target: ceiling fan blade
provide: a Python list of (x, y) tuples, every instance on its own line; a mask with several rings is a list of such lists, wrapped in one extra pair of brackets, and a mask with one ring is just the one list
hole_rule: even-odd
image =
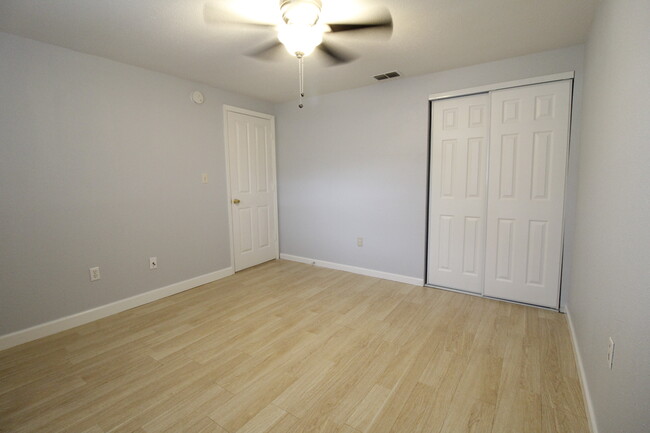
[(239, 25), (258, 28), (267, 28), (271, 29), (276, 27), (276, 25), (268, 23), (249, 21), (244, 21), (232, 19), (232, 14), (224, 10), (219, 9), (212, 5), (205, 3), (203, 11), (204, 22), (208, 24), (222, 24)]
[(317, 50), (327, 55), (330, 60), (332, 64), (341, 64), (348, 63), (356, 59), (358, 57), (350, 53), (347, 53), (340, 49), (333, 47), (330, 43), (322, 42), (317, 48)]
[(392, 30), (392, 22), (387, 23), (379, 23), (347, 24), (327, 24), (330, 28), (332, 33), (361, 30), (370, 29), (381, 29)]
[(330, 23), (326, 24), (330, 27), (332, 33), (366, 30), (371, 30), (380, 31), (385, 34), (392, 35), (393, 21), (390, 13), (387, 9), (381, 11), (374, 20), (360, 23)]
[(250, 57), (253, 57), (264, 60), (277, 60), (283, 57), (288, 55), (282, 44), (277, 39), (256, 48), (244, 54)]

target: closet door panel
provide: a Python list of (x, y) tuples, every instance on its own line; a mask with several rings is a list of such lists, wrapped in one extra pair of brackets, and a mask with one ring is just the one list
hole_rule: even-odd
[(488, 144), (489, 110), (489, 95), (478, 95), (434, 101), (432, 112), (432, 134), (430, 167), (429, 224), (427, 284), (451, 288), (478, 293), (482, 293), (484, 259), (486, 176)]
[(491, 112), (488, 201), (484, 295), (554, 308), (558, 307), (562, 246), (564, 194), (568, 148), (571, 95), (571, 81), (556, 82), (496, 91), (491, 93)]

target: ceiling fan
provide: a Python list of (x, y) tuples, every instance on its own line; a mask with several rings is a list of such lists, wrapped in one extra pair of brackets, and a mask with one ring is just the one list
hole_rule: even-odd
[[(374, 10), (372, 18), (361, 22), (325, 23), (321, 18), (322, 0), (279, 0), (279, 10), (281, 19), (273, 23), (263, 23), (242, 21), (233, 23), (259, 27), (275, 28), (277, 32), (277, 38), (247, 53), (248, 56), (264, 59), (270, 59), (277, 58), (282, 55), (282, 46), (290, 54), (298, 59), (300, 87), (299, 93), (300, 97), (299, 107), (303, 108), (302, 100), (304, 96), (303, 83), (303, 58), (315, 51), (322, 53), (335, 65), (347, 63), (352, 61), (357, 57), (323, 40), (329, 33), (338, 33), (351, 34), (362, 31), (373, 30), (379, 35), (391, 37), (393, 24), (390, 12), (386, 9)], [(221, 13), (207, 3), (204, 8), (204, 20), (209, 23), (215, 23), (234, 22), (224, 20)]]

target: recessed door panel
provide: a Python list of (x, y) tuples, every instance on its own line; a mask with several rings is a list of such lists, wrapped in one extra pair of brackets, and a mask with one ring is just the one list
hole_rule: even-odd
[(484, 245), (487, 149), (489, 120), (489, 98), (487, 94), (482, 94), (433, 102), (432, 119), (431, 166), (429, 212), (429, 229), (427, 279), (428, 284), (478, 293), (482, 293)]
[(240, 250), (241, 254), (250, 254), (253, 250), (253, 224), (252, 211), (250, 207), (243, 208), (241, 207), (236, 210), (237, 219), (240, 229), (239, 234)]
[(449, 272), (451, 271), (452, 237), (452, 225), (454, 217), (446, 215), (441, 215), (439, 220), (438, 253), (438, 271)]
[(507, 134), (500, 137), (501, 146), (499, 150), (500, 156), (500, 161), (498, 174), (500, 186), (500, 199), (514, 199), (516, 191), (517, 152), (518, 142), (518, 134)]
[(545, 281), (545, 268), (547, 259), (546, 255), (547, 233), (547, 221), (530, 221), (528, 231), (528, 248), (526, 274), (526, 284), (543, 286)]
[(442, 149), (441, 162), (441, 168), (440, 172), (441, 178), (440, 182), (441, 186), (441, 196), (447, 198), (453, 198), (453, 180), (455, 168), (454, 163), (454, 156), (457, 140), (443, 140), (441, 144)]
[(257, 152), (256, 157), (256, 163), (257, 171), (256, 175), (257, 187), (257, 192), (265, 193), (269, 191), (269, 178), (268, 174), (269, 166), (269, 145), (267, 132), (264, 125), (255, 125), (255, 131), (256, 135), (255, 140), (256, 148)]
[(237, 177), (238, 192), (242, 193), (246, 193), (250, 192), (251, 179), (250, 160), (250, 143), (249, 130), (248, 125), (244, 122), (240, 120), (234, 122), (236, 133), (236, 147), (237, 157), (236, 161), (237, 167), (236, 171)]
[(465, 198), (479, 198), (484, 175), (484, 168), (485, 160), (484, 156), (485, 148), (485, 138), (481, 137), (475, 137), (468, 139), (467, 156), (467, 168), (466, 191)]
[(513, 256), (514, 250), (513, 246), (514, 240), (514, 235), (515, 221), (512, 219), (498, 219), (497, 226), (496, 241), (497, 241), (495, 254), (496, 258), (496, 279), (501, 281), (512, 282), (513, 280)]
[(257, 217), (258, 225), (258, 248), (264, 248), (270, 246), (270, 210), (268, 206), (259, 206), (257, 209), (258, 213)]
[(478, 276), (480, 271), (478, 260), (478, 248), (480, 240), (479, 238), (481, 218), (473, 217), (466, 217), (465, 219), (463, 241), (464, 241), (463, 250), (463, 257), (462, 270), (465, 275)]
[(502, 123), (517, 123), (520, 119), (520, 99), (512, 99), (510, 100), (504, 100), (500, 105), (501, 110), (502, 114)]
[(531, 177), (531, 199), (544, 200), (549, 198), (548, 193), (552, 155), (553, 131), (543, 131), (534, 133), (533, 142), (533, 151)]

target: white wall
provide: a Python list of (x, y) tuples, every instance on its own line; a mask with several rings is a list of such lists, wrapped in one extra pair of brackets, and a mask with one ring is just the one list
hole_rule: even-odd
[[(579, 139), (576, 126), (580, 111), (583, 46), (567, 48), (407, 79), (382, 82), (368, 87), (307, 99), (301, 111), (291, 102), (276, 107), (279, 185), (280, 247), (282, 253), (349, 265), (423, 279), (425, 263), (426, 198), (429, 94), (574, 70), (576, 74), (574, 118), (567, 202), (567, 231), (572, 231), (575, 196), (575, 176)], [(355, 245), (359, 236), (366, 240), (362, 249)], [(568, 240), (565, 245), (569, 252), (572, 244)], [(565, 275), (569, 268), (565, 260)]]
[[(577, 211), (572, 273), (568, 303), (599, 432), (648, 433), (650, 429), (650, 81), (650, 4), (647, 0), (603, 1), (598, 9), (588, 41), (586, 52), (586, 71)], [(615, 341), (616, 346), (613, 369), (609, 370), (607, 364), (607, 348), (610, 335)]]
[[(230, 266), (222, 106), (226, 104), (271, 113), (272, 105), (192, 82), (2, 33), (0, 33), (0, 244), (0, 336)], [(197, 106), (190, 101), (190, 91), (198, 89), (205, 93), (205, 103)], [(88, 267), (101, 266), (102, 280), (90, 284)], [(159, 268), (150, 272), (148, 256), (158, 256)], [(209, 173), (209, 184), (201, 185), (201, 173)]]

